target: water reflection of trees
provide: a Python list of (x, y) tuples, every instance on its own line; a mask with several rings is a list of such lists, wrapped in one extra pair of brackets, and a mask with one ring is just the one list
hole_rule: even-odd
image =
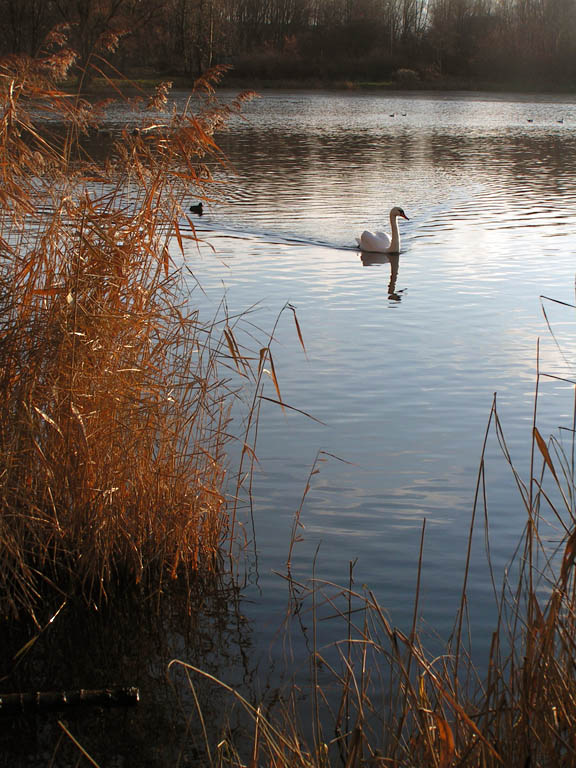
[[(0, 691), (5, 693), (49, 690), (96, 689), (119, 685), (140, 687), (140, 703), (134, 708), (103, 709), (84, 705), (73, 710), (4, 718), (1, 740), (2, 766), (46, 766), (54, 758), (59, 766), (77, 765), (80, 753), (58, 723), (61, 719), (80, 744), (101, 765), (143, 766), (175, 765), (179, 758), (186, 764), (204, 764), (204, 742), (188, 680), (178, 675), (167, 676), (167, 664), (174, 658), (182, 659), (226, 679), (246, 693), (255, 674), (247, 659), (251, 641), (249, 626), (240, 609), (240, 591), (231, 578), (214, 578), (208, 581), (199, 579), (190, 584), (170, 584), (163, 595), (144, 600), (134, 596), (117, 596), (98, 611), (70, 601), (40, 634), (33, 627), (3, 625), (1, 632), (2, 654)], [(195, 690), (212, 738), (217, 739), (229, 703), (216, 687), (199, 681)], [(16, 655), (34, 636), (38, 638), (20, 657)]]
[[(440, 170), (454, 177), (469, 177), (470, 172), (478, 173), (478, 178), (497, 175), (504, 187), (507, 179), (514, 181), (529, 180), (532, 189), (554, 189), (562, 178), (573, 178), (576, 173), (576, 139), (571, 135), (498, 132), (494, 133), (475, 132), (470, 129), (444, 130), (437, 128), (429, 132), (399, 131), (384, 127), (377, 137), (370, 131), (356, 134), (340, 128), (324, 135), (311, 131), (270, 130), (262, 131), (248, 129), (223, 137), (222, 144), (233, 168), (241, 174), (248, 189), (257, 188), (260, 195), (271, 194), (275, 197), (291, 187), (303, 188), (302, 177), (306, 177), (308, 184), (321, 183), (326, 189), (331, 182), (344, 181), (353, 182), (352, 170), (367, 175), (372, 171), (384, 174), (380, 179), (408, 168)], [(275, 173), (270, 173), (272, 162)]]

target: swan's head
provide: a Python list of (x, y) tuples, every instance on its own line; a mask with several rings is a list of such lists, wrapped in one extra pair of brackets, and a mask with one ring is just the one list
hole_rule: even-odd
[(400, 217), (404, 219), (409, 220), (409, 218), (405, 213), (402, 208), (398, 207), (393, 207), (390, 213), (391, 218), (396, 218)]

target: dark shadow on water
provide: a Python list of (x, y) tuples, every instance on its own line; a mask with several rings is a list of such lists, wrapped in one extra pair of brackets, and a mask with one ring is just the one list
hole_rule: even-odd
[[(207, 765), (207, 756), (198, 713), (188, 679), (178, 671), (167, 674), (168, 662), (176, 658), (198, 667), (240, 689), (249, 699), (256, 670), (250, 667), (251, 628), (240, 609), (240, 590), (231, 577), (217, 577), (190, 585), (175, 583), (166, 587), (166, 594), (151, 599), (132, 594), (118, 597), (99, 610), (70, 600), (38, 636), (38, 629), (4, 621), (0, 628), (0, 642), (3, 652), (0, 658), (0, 693), (109, 688), (113, 686), (138, 686), (141, 702), (134, 707), (103, 708), (84, 704), (72, 709), (0, 717), (0, 765), (13, 768), (55, 765), (63, 767), (89, 764), (60, 724), (60, 720), (88, 754), (101, 766), (131, 766)], [(216, 686), (200, 679), (195, 682), (195, 690), (211, 739), (217, 741), (229, 709), (229, 701)], [(241, 725), (230, 722), (233, 731)], [(18, 656), (28, 642), (31, 646)]]
[(402, 298), (402, 294), (404, 289), (397, 291), (396, 286), (399, 268), (399, 254), (393, 254), (377, 253), (362, 251), (360, 254), (361, 261), (364, 267), (368, 267), (378, 265), (390, 264), (390, 280), (388, 286), (388, 300), (400, 302)]

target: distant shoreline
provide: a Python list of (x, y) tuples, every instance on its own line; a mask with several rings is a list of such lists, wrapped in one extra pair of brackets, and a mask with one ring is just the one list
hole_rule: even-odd
[[(402, 82), (395, 80), (370, 81), (336, 80), (327, 80), (316, 78), (282, 79), (269, 79), (237, 77), (231, 74), (224, 77), (219, 87), (254, 91), (283, 90), (381, 91), (388, 92), (426, 92), (447, 91), (538, 94), (576, 95), (576, 85), (511, 81), (500, 82), (459, 78), (446, 78), (442, 77)], [(107, 81), (101, 78), (95, 78), (85, 93), (96, 93), (110, 90), (112, 84), (125, 88), (131, 86), (137, 90), (150, 91), (160, 84), (168, 81), (172, 82), (174, 90), (191, 90), (194, 85), (195, 79), (181, 74), (157, 73), (144, 77), (127, 75), (125, 80), (116, 79)], [(66, 84), (66, 90), (74, 90), (75, 84), (70, 82)]]
[(511, 92), (531, 94), (546, 93), (571, 94), (576, 97), (576, 86), (570, 85), (563, 85), (529, 84), (517, 82), (491, 82), (449, 78), (442, 78), (435, 80), (423, 80), (412, 83), (401, 83), (393, 81), (372, 82), (368, 81), (350, 81), (280, 80), (261, 80), (249, 83), (242, 79), (229, 78), (222, 82), (223, 87), (246, 88), (257, 90), (289, 89), (300, 90), (330, 90), (402, 92), (417, 91), (448, 91), (487, 92), (504, 93)]

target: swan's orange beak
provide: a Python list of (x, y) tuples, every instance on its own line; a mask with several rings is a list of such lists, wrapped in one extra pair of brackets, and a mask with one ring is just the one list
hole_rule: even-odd
[(409, 218), (405, 213), (401, 213), (402, 217), (403, 218), (407, 220), (409, 220)]

